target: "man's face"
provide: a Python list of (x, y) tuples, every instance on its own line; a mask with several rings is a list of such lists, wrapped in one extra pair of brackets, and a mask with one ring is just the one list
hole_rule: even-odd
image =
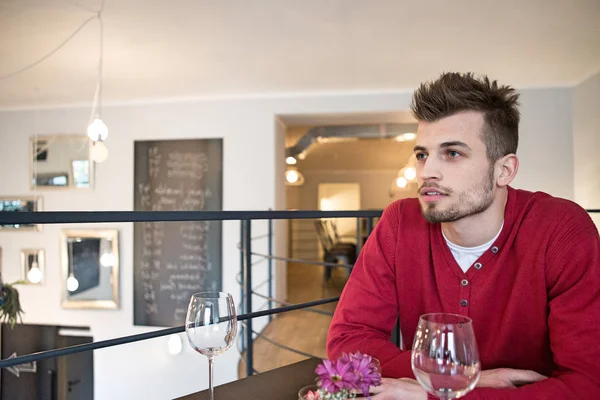
[(453, 115), (434, 122), (419, 122), (415, 150), (417, 161), (417, 181), (419, 185), (418, 195), (423, 215), (427, 221), (434, 223), (443, 222), (452, 222), (468, 216), (480, 213), (488, 209), (493, 202), (495, 185), (494, 180), (494, 168), (487, 158), (485, 145), (482, 138), (484, 126), (483, 113), (470, 111)]

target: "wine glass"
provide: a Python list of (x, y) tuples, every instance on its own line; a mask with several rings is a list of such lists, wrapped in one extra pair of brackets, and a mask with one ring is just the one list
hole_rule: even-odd
[(477, 345), (471, 319), (462, 315), (443, 313), (423, 314), (419, 320), (419, 324), (414, 338), (411, 357), (412, 370), (421, 386), (429, 393), (437, 396), (441, 399), (452, 399), (464, 396), (475, 387), (480, 376), (480, 363)]
[(237, 331), (237, 318), (234, 301), (231, 295), (224, 292), (211, 291), (192, 294), (188, 308), (185, 327), (189, 343), (196, 351), (208, 357), (209, 369), (209, 381), (210, 399), (214, 400), (213, 371), (214, 357), (225, 352), (233, 345)]

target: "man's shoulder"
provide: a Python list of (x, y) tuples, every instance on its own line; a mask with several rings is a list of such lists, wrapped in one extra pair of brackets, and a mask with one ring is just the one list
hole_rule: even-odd
[(516, 200), (517, 214), (521, 214), (524, 219), (535, 220), (553, 225), (568, 223), (575, 223), (594, 224), (586, 210), (577, 203), (571, 200), (555, 196), (542, 191), (530, 191), (522, 189), (513, 189), (516, 196)]

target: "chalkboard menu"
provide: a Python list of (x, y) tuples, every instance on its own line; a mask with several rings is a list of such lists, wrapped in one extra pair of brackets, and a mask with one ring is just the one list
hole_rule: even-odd
[[(221, 237), (222, 226), (220, 221), (199, 221), (195, 222), (155, 222), (134, 224), (134, 324), (148, 326), (179, 326), (184, 324), (189, 300), (193, 293), (208, 290), (221, 290)], [(183, 140), (136, 141), (134, 153), (135, 170), (134, 209), (138, 211), (216, 211), (222, 209), (222, 139), (194, 139)]]

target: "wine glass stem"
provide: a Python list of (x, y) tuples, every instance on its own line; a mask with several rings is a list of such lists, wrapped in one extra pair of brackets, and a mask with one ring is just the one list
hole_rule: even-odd
[(209, 369), (209, 382), (210, 400), (215, 400), (214, 393), (213, 378), (213, 374), (214, 356), (210, 356), (208, 357)]

